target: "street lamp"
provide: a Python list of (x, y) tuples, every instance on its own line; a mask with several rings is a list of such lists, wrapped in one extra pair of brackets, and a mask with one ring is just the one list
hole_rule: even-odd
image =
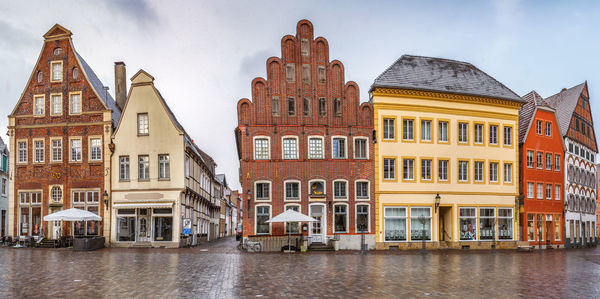
[(439, 194), (440, 193), (437, 193), (435, 199), (435, 213), (437, 213), (441, 198)]
[(247, 212), (250, 213), (250, 202), (251, 192), (249, 188), (247, 191)]
[(106, 190), (105, 190), (103, 194), (103, 199), (105, 207), (105, 209), (109, 210), (108, 209), (109, 196), (108, 194)]

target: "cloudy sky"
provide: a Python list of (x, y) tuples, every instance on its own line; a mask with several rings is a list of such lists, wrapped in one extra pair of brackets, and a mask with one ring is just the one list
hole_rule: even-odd
[(509, 0), (487, 1), (259, 1), (4, 1), (0, 2), (0, 115), (1, 137), (6, 140), (7, 119), (24, 88), (43, 44), (42, 35), (57, 22), (73, 32), (73, 44), (112, 93), (114, 89), (114, 61), (125, 61), (129, 78), (142, 68), (154, 76), (156, 85), (180, 121), (198, 145), (211, 155), (218, 163), (218, 172), (225, 172), (232, 188), (238, 188), (238, 163), (233, 132), (236, 125), (236, 103), (240, 98), (250, 97), (250, 83), (253, 77), (265, 77), (267, 57), (280, 55), (280, 39), (287, 34), (294, 35), (297, 21), (306, 17), (314, 24), (315, 36), (322, 36), (329, 40), (330, 59), (338, 59), (345, 64), (346, 79), (357, 82), (361, 89), (361, 101), (368, 101), (368, 90), (374, 79), (401, 55), (408, 54), (440, 57), (468, 61), (494, 77), (521, 96), (534, 89), (544, 98), (587, 80), (590, 88), (591, 104), (596, 116), (600, 107), (595, 97), (600, 96), (600, 3), (596, 1), (517, 1)]

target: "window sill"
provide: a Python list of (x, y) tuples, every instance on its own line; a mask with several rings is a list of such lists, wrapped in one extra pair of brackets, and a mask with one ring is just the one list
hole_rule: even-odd
[(80, 161), (69, 161), (69, 164), (81, 164), (84, 162)]
[(335, 198), (334, 196), (334, 201), (348, 201), (348, 200), (347, 196), (346, 198)]
[(149, 134), (139, 134), (138, 132), (137, 136), (140, 137), (145, 136), (149, 136)]
[(170, 178), (159, 178), (158, 181), (170, 181)]
[(104, 161), (100, 160), (89, 160), (88, 163), (91, 164), (100, 164)]
[(119, 179), (119, 182), (130, 182), (130, 179)]
[(149, 179), (138, 179), (139, 182), (148, 182), (151, 180)]

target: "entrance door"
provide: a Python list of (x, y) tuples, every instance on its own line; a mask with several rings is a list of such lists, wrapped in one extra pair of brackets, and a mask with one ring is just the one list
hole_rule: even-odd
[(62, 221), (53, 221), (52, 239), (56, 240), (60, 239), (62, 231)]
[(325, 206), (320, 204), (318, 205), (310, 205), (310, 216), (318, 221), (309, 224), (309, 236), (312, 243), (324, 243), (324, 235), (326, 231), (326, 221), (324, 216), (325, 214)]
[(151, 241), (151, 228), (150, 217), (148, 209), (139, 209), (138, 222), (138, 234), (137, 241), (140, 242), (147, 242)]
[(551, 244), (552, 236), (552, 222), (550, 221), (546, 221), (546, 244), (549, 245)]
[(1, 219), (1, 235), (2, 237), (6, 236), (6, 226), (5, 228), (6, 222), (6, 210), (2, 210)]

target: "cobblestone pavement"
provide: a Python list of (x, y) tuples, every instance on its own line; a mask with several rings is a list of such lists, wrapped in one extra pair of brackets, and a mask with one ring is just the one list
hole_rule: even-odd
[(146, 298), (151, 297), (245, 298), (305, 297), (320, 298), (382, 298), (417, 297), (422, 298), (501, 297), (600, 298), (600, 249), (556, 250), (533, 252), (500, 251), (493, 253), (486, 251), (437, 251), (426, 253), (399, 251), (373, 252), (362, 255), (358, 252), (336, 252), (294, 254), (272, 253), (238, 253), (233, 237), (192, 248), (176, 249), (104, 249), (91, 252), (74, 252), (68, 249), (26, 249), (0, 248), (0, 298), (29, 297), (92, 297)]

